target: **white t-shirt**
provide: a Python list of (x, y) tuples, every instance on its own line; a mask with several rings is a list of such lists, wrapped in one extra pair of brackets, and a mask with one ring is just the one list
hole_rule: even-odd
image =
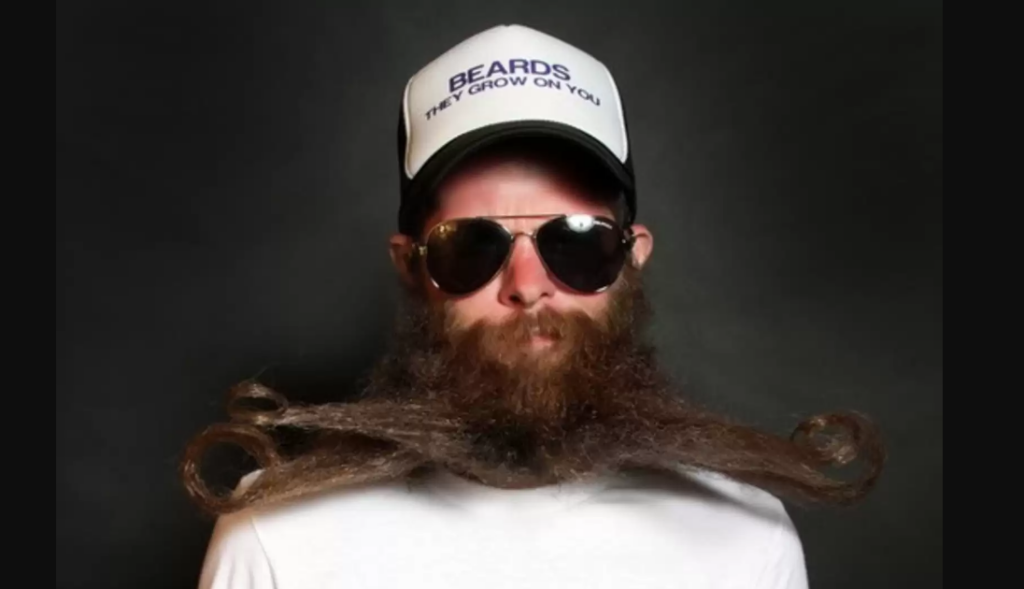
[(675, 589), (808, 589), (805, 555), (797, 531), (782, 502), (762, 491), (711, 475), (686, 475), (682, 478), (647, 473), (532, 490), (500, 490), (480, 485), (443, 471), (417, 483), (398, 482), (332, 492), (288, 506), (240, 513), (220, 519), (213, 535), (199, 589)]

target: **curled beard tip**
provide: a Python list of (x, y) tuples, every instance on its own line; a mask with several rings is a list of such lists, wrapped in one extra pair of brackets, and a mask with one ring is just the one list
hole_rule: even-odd
[(289, 407), (289, 402), (284, 396), (269, 388), (253, 381), (248, 381), (233, 387), (228, 394), (227, 405), (227, 410), (230, 417), (234, 422), (259, 426), (271, 426), (287, 414)]
[(801, 425), (793, 435), (793, 441), (816, 460), (820, 467), (846, 468), (857, 462), (863, 463), (864, 467), (862, 475), (848, 483), (836, 482), (832, 485), (835, 502), (842, 506), (852, 506), (861, 502), (878, 484), (889, 458), (878, 427), (871, 419), (860, 413), (852, 412), (814, 417)]
[(846, 467), (861, 459), (877, 462), (881, 452), (880, 433), (875, 424), (867, 417), (858, 413), (837, 414), (817, 416), (802, 423), (793, 434), (792, 441), (804, 450), (810, 452), (820, 464), (838, 467)]
[(274, 441), (271, 437), (256, 427), (243, 424), (221, 424), (210, 427), (187, 446), (180, 468), (180, 474), (184, 482), (186, 490), (191, 499), (210, 514), (219, 515), (236, 510), (249, 503), (260, 491), (260, 480), (258, 479), (244, 491), (219, 495), (211, 490), (202, 475), (204, 460), (212, 448), (221, 445), (233, 445), (239, 447), (257, 462), (261, 471), (281, 466), (282, 461)]

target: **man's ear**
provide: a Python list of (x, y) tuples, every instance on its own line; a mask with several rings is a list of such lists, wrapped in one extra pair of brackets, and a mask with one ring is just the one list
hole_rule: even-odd
[(636, 240), (632, 251), (631, 262), (636, 269), (643, 269), (650, 260), (653, 254), (654, 246), (654, 237), (650, 230), (644, 225), (633, 225), (632, 230)]
[(406, 235), (400, 234), (395, 234), (390, 241), (390, 253), (393, 264), (403, 283), (411, 287), (415, 286), (417, 282), (417, 274), (415, 266), (416, 258), (414, 251), (414, 244), (412, 238)]

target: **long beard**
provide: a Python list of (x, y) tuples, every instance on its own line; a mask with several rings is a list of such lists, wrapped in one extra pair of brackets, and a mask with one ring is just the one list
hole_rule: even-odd
[[(333, 488), (397, 480), (444, 469), (498, 488), (527, 488), (579, 480), (638, 468), (678, 473), (687, 469), (715, 471), (798, 501), (849, 504), (862, 500), (876, 485), (887, 456), (869, 420), (854, 414), (822, 416), (803, 423), (791, 439), (777, 437), (709, 413), (684, 401), (655, 363), (655, 352), (641, 337), (652, 315), (638, 272), (630, 270), (613, 292), (607, 312), (597, 320), (582, 314), (521, 314), (499, 325), (482, 323), (460, 329), (445, 308), (430, 307), (422, 296), (410, 295), (399, 317), (391, 351), (376, 365), (358, 399), (342, 404), (290, 408), (284, 396), (252, 382), (236, 387), (229, 407), (233, 422), (212, 427), (190, 444), (181, 468), (187, 491), (200, 506), (217, 514), (301, 497)], [(214, 494), (200, 474), (203, 457), (212, 446), (225, 443), (241, 446), (259, 461), (263, 472), (243, 494)], [(848, 466), (858, 458), (864, 462), (862, 474), (849, 482), (830, 478), (823, 471), (831, 466)], [(278, 434), (298, 431), (311, 440), (298, 451), (285, 452)], [(538, 350), (531, 343), (538, 334), (552, 341), (548, 349)]]
[[(421, 297), (410, 296), (399, 321), (395, 350), (377, 366), (360, 401), (383, 400), (400, 403), (431, 402), (461, 422), (462, 453), (468, 450), (469, 464), (455, 456), (443, 457), (447, 467), (491, 484), (509, 487), (528, 487), (556, 482), (595, 471), (602, 455), (616, 453), (617, 447), (600, 442), (624, 433), (657, 427), (649, 411), (672, 400), (655, 365), (653, 349), (640, 345), (640, 336), (651, 310), (637, 274), (630, 270), (612, 293), (606, 313), (595, 319), (582, 312), (562, 314), (550, 310), (517, 314), (498, 324), (480, 322), (463, 329), (445, 307), (430, 307)], [(550, 343), (540, 349), (533, 344), (538, 336)]]

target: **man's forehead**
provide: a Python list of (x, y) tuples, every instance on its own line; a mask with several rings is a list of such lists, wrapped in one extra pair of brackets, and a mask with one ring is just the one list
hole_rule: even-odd
[(446, 199), (433, 219), (437, 223), (454, 219), (469, 218), (488, 218), (496, 220), (507, 226), (537, 226), (548, 220), (565, 215), (589, 215), (613, 218), (613, 214), (610, 208), (592, 200), (567, 198), (563, 195), (539, 193), (525, 193), (516, 198), (506, 194), (495, 196), (484, 196), (465, 193), (463, 198)]
[(561, 173), (555, 168), (532, 162), (510, 158), (477, 164), (463, 169), (452, 175), (438, 193), (437, 212), (442, 219), (466, 217), (553, 216), (568, 214), (586, 214), (608, 216), (612, 214), (607, 195), (597, 193), (594, 187), (569, 175)]

